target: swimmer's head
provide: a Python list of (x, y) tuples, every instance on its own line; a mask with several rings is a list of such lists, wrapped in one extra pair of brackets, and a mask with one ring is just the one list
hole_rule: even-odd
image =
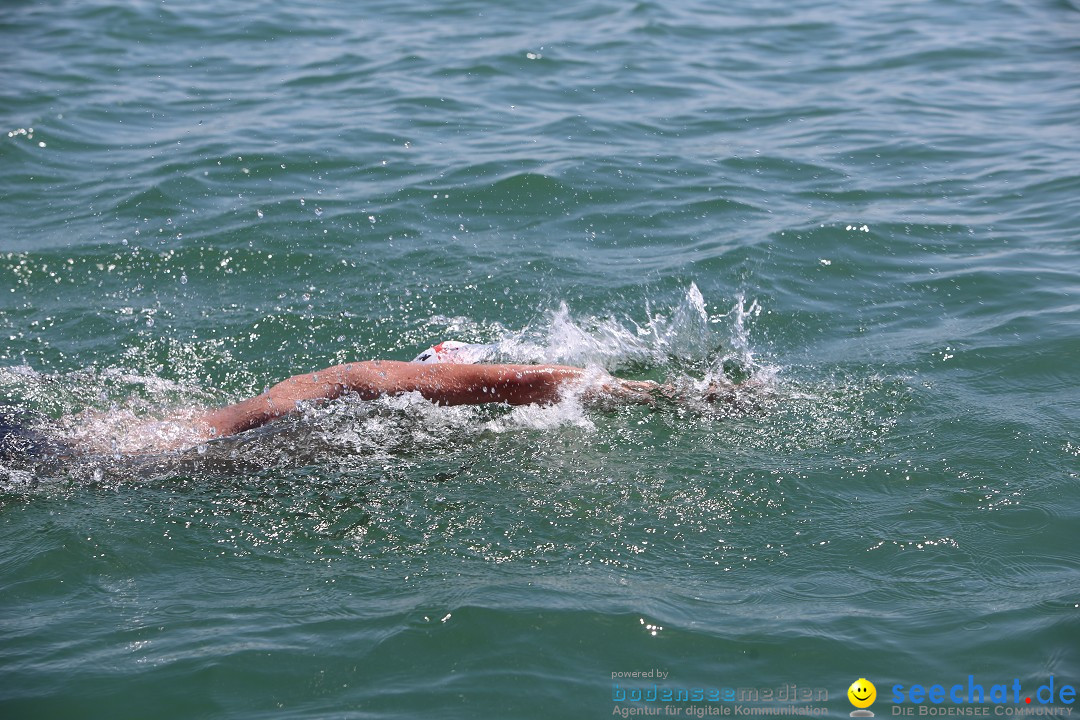
[(444, 341), (433, 346), (418, 355), (412, 362), (426, 363), (428, 364), (439, 363), (456, 362), (452, 358), (456, 350), (465, 346), (467, 344), (457, 341)]
[(420, 353), (412, 362), (427, 363), (427, 364), (440, 363), (475, 364), (489, 357), (493, 349), (493, 345), (460, 342), (456, 341), (444, 341)]

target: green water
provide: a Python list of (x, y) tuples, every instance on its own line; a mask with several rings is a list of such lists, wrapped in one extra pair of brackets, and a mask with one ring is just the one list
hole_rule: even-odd
[(651, 684), (611, 674), (662, 669), (666, 688), (804, 688), (829, 694), (813, 706), (846, 717), (848, 685), (862, 676), (876, 684), (878, 718), (915, 704), (893, 702), (892, 686), (968, 683), (1074, 686), (1080, 681), (1080, 437), (1080, 211), (1080, 11), (1073, 2), (589, 3), (404, 3), (6, 3), (0, 17), (0, 403), (34, 411), (51, 433), (73, 432), (63, 418), (88, 410), (116, 418), (233, 402), (289, 375), (352, 359), (408, 359), (442, 338), (497, 343), (502, 359), (599, 367), (626, 377), (693, 383), (723, 374), (754, 379), (751, 408), (435, 407), (415, 398), (337, 402), (254, 432), (178, 453), (128, 458), (101, 451), (0, 467), (0, 717), (593, 718), (665, 704), (617, 701), (617, 690)]

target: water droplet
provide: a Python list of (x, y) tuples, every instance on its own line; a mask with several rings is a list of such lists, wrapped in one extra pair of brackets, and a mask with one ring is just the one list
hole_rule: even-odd
[(180, 283), (183, 284), (187, 284), (188, 280), (188, 278), (185, 273), (180, 276)]

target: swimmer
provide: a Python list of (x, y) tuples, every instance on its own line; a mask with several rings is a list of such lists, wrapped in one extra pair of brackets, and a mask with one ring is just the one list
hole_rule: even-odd
[(475, 364), (369, 361), (340, 365), (286, 379), (256, 397), (210, 411), (195, 419), (207, 439), (228, 436), (258, 427), (296, 411), (302, 403), (336, 398), (352, 393), (366, 400), (415, 392), (437, 405), (474, 405), (496, 403), (519, 405), (557, 403), (573, 386), (581, 386), (583, 400), (592, 403), (607, 401), (652, 404), (662, 397), (673, 397), (674, 388), (651, 381), (632, 381), (606, 375), (589, 382), (594, 374), (580, 368), (560, 365)]
[[(366, 400), (415, 392), (437, 405), (473, 405), (503, 403), (510, 405), (553, 404), (561, 400), (566, 392), (579, 388), (581, 400), (589, 404), (613, 403), (653, 405), (662, 400), (680, 400), (680, 392), (675, 386), (651, 381), (633, 381), (566, 365), (477, 364), (494, 352), (494, 346), (446, 341), (424, 351), (411, 362), (389, 361), (370, 361), (344, 364), (284, 380), (258, 396), (208, 412), (193, 420), (205, 439), (225, 437), (264, 425), (283, 416), (297, 412), (302, 403), (333, 399), (352, 393)], [(734, 385), (713, 383), (702, 395), (704, 401), (737, 400)]]
[[(684, 400), (684, 392), (672, 384), (622, 379), (603, 372), (564, 365), (479, 364), (493, 347), (444, 341), (426, 351), (411, 362), (379, 360), (343, 364), (288, 378), (257, 396), (216, 409), (175, 412), (163, 419), (142, 421), (126, 410), (103, 414), (92, 411), (68, 419), (69, 430), (64, 442), (52, 442), (46, 435), (31, 428), (30, 414), (0, 414), (0, 461), (49, 457), (71, 457), (76, 448), (127, 455), (180, 450), (247, 431), (300, 411), (305, 404), (330, 400), (351, 394), (365, 400), (414, 393), (442, 406), (494, 404), (521, 405), (551, 405), (573, 393), (588, 405), (645, 404)], [(714, 384), (700, 394), (703, 401), (739, 401), (735, 384)], [(101, 429), (107, 428), (107, 444), (101, 436)]]

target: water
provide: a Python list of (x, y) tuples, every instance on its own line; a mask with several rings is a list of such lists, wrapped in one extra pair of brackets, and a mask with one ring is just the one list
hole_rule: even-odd
[(1077, 553), (1080, 317), (1078, 6), (1069, 2), (616, 3), (597, 0), (556, 9), (522, 2), (261, 4), (9, 3), (0, 13), (0, 337), (0, 402), (34, 410), (55, 433), (88, 430), (63, 419), (89, 409), (109, 419), (98, 434), (113, 441), (133, 419), (238, 400), (285, 376), (353, 358), (408, 359), (442, 338), (496, 344), (504, 360), (565, 362), (693, 387), (720, 374), (757, 381), (751, 407), (583, 408), (436, 408), (411, 398), (337, 402), (267, 428), (179, 453), (119, 457), (106, 448), (73, 459), (0, 468), (0, 708), (4, 717), (611, 717), (614, 672), (663, 669), (668, 687), (826, 688), (830, 715), (848, 714), (847, 686), (862, 676), (878, 685), (877, 714), (892, 713), (892, 685), (1021, 682), (1025, 689), (1080, 681), (1080, 557)]

